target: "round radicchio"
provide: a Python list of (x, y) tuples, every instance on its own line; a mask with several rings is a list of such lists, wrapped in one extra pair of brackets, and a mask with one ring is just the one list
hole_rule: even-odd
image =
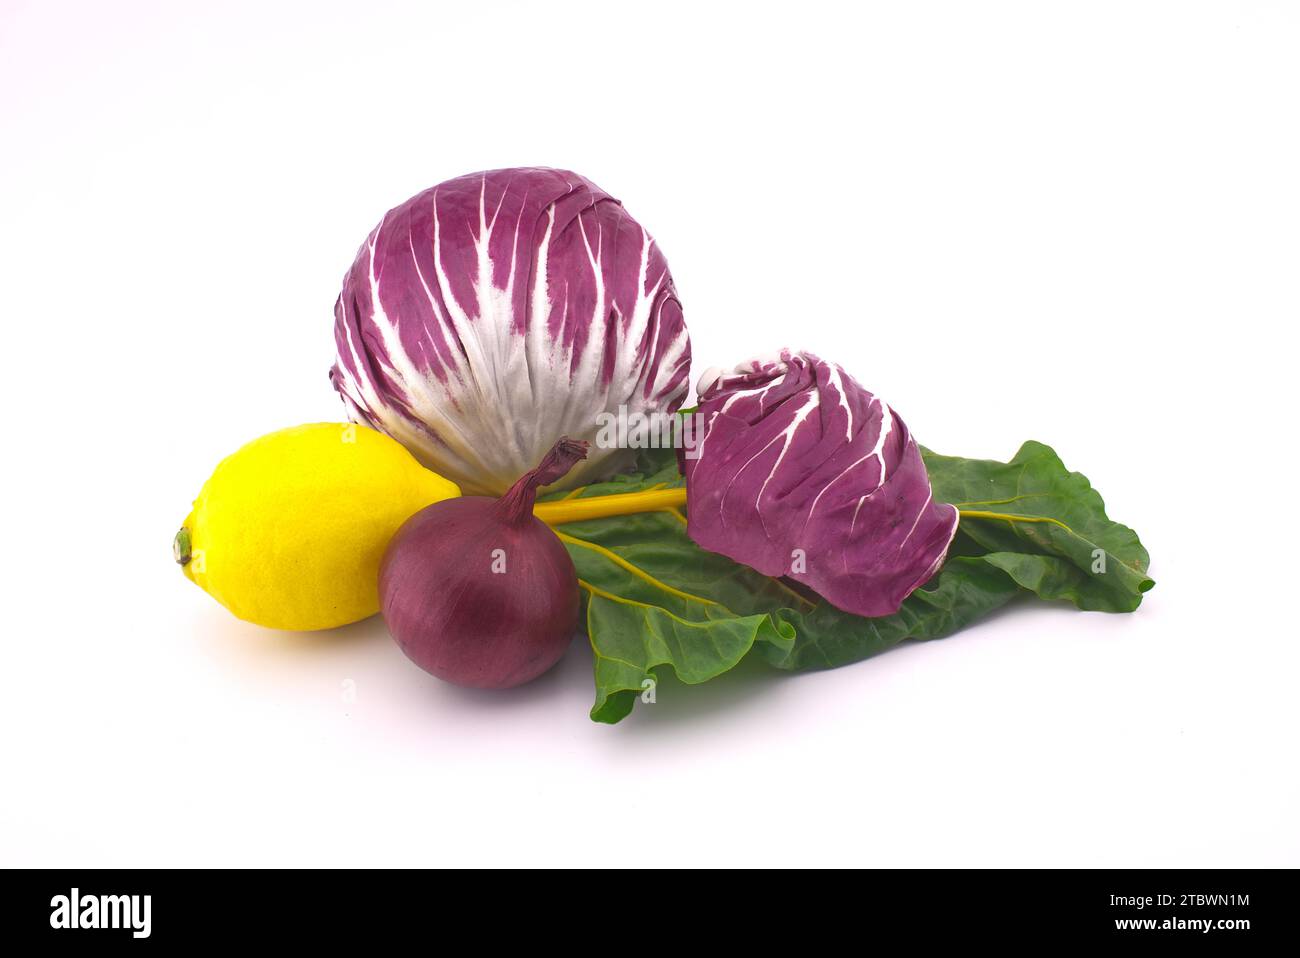
[[(467, 175), (428, 189), (387, 213), (368, 237), (347, 274), (335, 308), (336, 363), (330, 375), (352, 418), (399, 439), (428, 467), (460, 485), (467, 493), (500, 494), (540, 460), (562, 436), (594, 441), (604, 414), (631, 416), (675, 411), (688, 391), (690, 341), (666, 261), (651, 237), (612, 197), (578, 174), (556, 169), (521, 168)], [(631, 452), (593, 446), (590, 455), (558, 487), (576, 486), (615, 472)]]

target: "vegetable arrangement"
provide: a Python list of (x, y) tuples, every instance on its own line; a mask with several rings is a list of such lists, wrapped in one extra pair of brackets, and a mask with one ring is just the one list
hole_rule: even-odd
[[(586, 593), (586, 628), (595, 656), (596, 698), (591, 714), (596, 721), (616, 722), (628, 714), (658, 667), (670, 666), (680, 680), (693, 685), (719, 676), (753, 651), (781, 670), (833, 668), (866, 658), (907, 640), (945, 637), (1023, 594), (1068, 601), (1082, 609), (1122, 612), (1135, 610), (1153, 582), (1145, 573), (1149, 558), (1132, 530), (1108, 519), (1101, 499), (1084, 476), (1068, 471), (1054, 451), (1041, 443), (1027, 441), (1009, 463), (941, 456), (922, 450), (936, 498), (956, 503), (960, 514), (958, 532), (939, 572), (905, 599), (894, 614), (870, 618), (847, 612), (785, 578), (773, 578), (694, 543), (682, 504), (690, 495), (670, 450), (647, 450), (639, 472), (580, 490), (575, 497), (538, 504), (538, 516), (557, 523)], [(611, 496), (633, 498), (649, 489), (655, 498), (653, 512), (583, 519), (581, 509)]]
[[(614, 199), (580, 176), (560, 170), (518, 168), (460, 177), (418, 195), (385, 215), (355, 257), (335, 309), (336, 364), (330, 375), (354, 423), (305, 425), (257, 439), (217, 466), (175, 540), (175, 556), (189, 577), (243, 619), (280, 629), (328, 629), (381, 611), (397, 643), (419, 667), (456, 684), (503, 689), (527, 682), (554, 666), (580, 628), (595, 653), (595, 721), (618, 722), (667, 668), (688, 685), (713, 679), (753, 652), (785, 671), (833, 667), (866, 658), (905, 640), (945, 637), (1022, 594), (1069, 602), (1081, 609), (1127, 613), (1152, 586), (1147, 553), (1132, 530), (1107, 518), (1100, 496), (1047, 446), (1030, 441), (1005, 463), (937, 455), (919, 446), (898, 414), (834, 363), (792, 350), (700, 378), (697, 408), (683, 412), (691, 348), (667, 265), (653, 240)], [(645, 441), (652, 422), (672, 443)]]

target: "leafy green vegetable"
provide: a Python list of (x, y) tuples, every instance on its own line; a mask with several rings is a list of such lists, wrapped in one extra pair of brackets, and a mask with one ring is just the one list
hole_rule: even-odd
[(984, 560), (1008, 573), (1020, 586), (1046, 599), (1066, 599), (1082, 609), (1125, 612), (1136, 610), (1143, 594), (1155, 584), (1146, 573), (1150, 558), (1132, 529), (1107, 519), (1102, 499), (1082, 474), (1068, 471), (1053, 449), (1043, 444), (1029, 440), (1009, 463), (942, 456), (925, 451), (924, 456), (935, 498), (956, 505), (961, 513), (961, 532), (987, 551)]
[[(869, 657), (908, 639), (932, 639), (949, 635), (1024, 593), (1071, 601), (1080, 608), (1130, 612), (1153, 583), (1146, 573), (1148, 557), (1133, 531), (1106, 518), (1101, 498), (1082, 475), (1068, 472), (1050, 447), (1029, 441), (1008, 464), (924, 454), (936, 498), (957, 504), (962, 512), (960, 532), (941, 571), (889, 617), (865, 618), (846, 613), (782, 580), (773, 579), (695, 544), (686, 534), (686, 515), (674, 508), (567, 523), (556, 528), (576, 565), (586, 604), (586, 627), (595, 657), (596, 700), (590, 717), (613, 724), (630, 713), (637, 698), (654, 687), (656, 669), (668, 667), (686, 684), (698, 684), (726, 672), (754, 650), (776, 668), (794, 670), (834, 667)], [(646, 450), (636, 472), (550, 499), (583, 498), (682, 486), (672, 450)]]
[(779, 611), (777, 617), (795, 627), (795, 640), (789, 652), (781, 657), (765, 650), (767, 661), (779, 668), (796, 670), (837, 667), (872, 656), (908, 639), (925, 640), (946, 637), (1016, 597), (1020, 590), (1008, 575), (978, 558), (956, 557), (948, 560), (937, 576), (906, 599), (897, 614), (879, 618), (864, 618), (844, 612), (823, 601), (809, 612)]

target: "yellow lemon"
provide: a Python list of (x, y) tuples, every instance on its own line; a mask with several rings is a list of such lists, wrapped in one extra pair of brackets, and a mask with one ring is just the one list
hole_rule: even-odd
[(428, 504), (460, 495), (457, 485), (424, 468), (399, 442), (374, 430), (353, 424), (319, 423), (284, 429), (254, 440), (221, 462), (203, 487), (173, 546), (184, 574), (241, 619), (272, 628), (294, 630), (327, 629), (359, 620), (379, 611), (378, 572), (384, 550), (401, 523)]

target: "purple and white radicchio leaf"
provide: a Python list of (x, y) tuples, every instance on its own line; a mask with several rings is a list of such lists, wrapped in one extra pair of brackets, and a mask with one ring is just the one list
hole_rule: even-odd
[(753, 360), (724, 375), (705, 373), (698, 386), (705, 435), (684, 462), (689, 504), (688, 534), (696, 543), (774, 577), (784, 575), (804, 584), (842, 610), (871, 618), (895, 613), (905, 598), (938, 571), (958, 526), (957, 508), (935, 501), (919, 449), (899, 415), (839, 368), (808, 353), (784, 350), (776, 360)]
[(595, 446), (602, 413), (633, 415), (675, 411), (688, 391), (690, 341), (666, 261), (650, 235), (610, 196), (580, 175), (561, 170), (524, 167), (467, 175), (428, 189), (387, 213), (359, 250), (334, 309), (337, 361), (330, 375), (352, 418), (398, 438), (428, 467), (459, 484), (464, 492), (499, 495), (541, 460), (562, 436), (593, 441), (591, 456), (557, 485), (576, 486), (617, 471), (629, 453)]

